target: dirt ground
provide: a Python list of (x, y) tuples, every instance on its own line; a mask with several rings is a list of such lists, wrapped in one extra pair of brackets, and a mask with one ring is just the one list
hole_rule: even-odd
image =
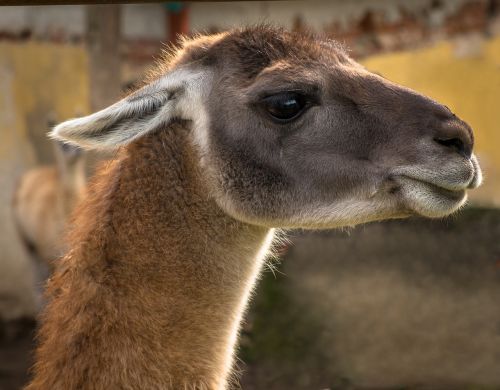
[[(416, 219), (371, 224), (344, 231), (293, 233), (291, 237), (293, 243), (286, 251), (275, 275), (267, 270), (260, 284), (243, 328), (239, 356), (242, 388), (246, 390), (359, 389), (464, 389), (469, 390), (500, 389), (500, 210), (475, 208), (462, 211), (459, 215), (440, 221)], [(27, 381), (33, 345), (34, 321), (28, 318), (0, 325), (0, 390), (17, 390)]]
[(28, 373), (31, 362), (31, 355), (34, 345), (34, 337), (36, 324), (34, 320), (29, 318), (24, 318), (18, 320), (0, 323), (0, 390), (14, 390), (21, 389), (28, 379)]

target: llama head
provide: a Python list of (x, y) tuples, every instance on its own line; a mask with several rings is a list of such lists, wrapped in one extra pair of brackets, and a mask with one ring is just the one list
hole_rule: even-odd
[(53, 137), (88, 148), (110, 148), (125, 145), (148, 133), (169, 130), (169, 123), (179, 119), (188, 121), (194, 148), (198, 154), (200, 167), (207, 173), (209, 193), (226, 213), (242, 221), (272, 227), (326, 228), (417, 214), (432, 217), (444, 216), (458, 209), (466, 201), (466, 189), (477, 187), (481, 181), (481, 171), (472, 150), (473, 136), (470, 127), (441, 104), (369, 72), (350, 58), (340, 46), (329, 40), (265, 27), (255, 27), (187, 41), (170, 60), (160, 64), (158, 72), (142, 88), (100, 112), (60, 124), (52, 133)]

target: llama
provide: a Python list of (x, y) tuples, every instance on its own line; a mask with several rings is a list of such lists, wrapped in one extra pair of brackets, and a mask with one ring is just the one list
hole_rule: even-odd
[(52, 266), (53, 261), (64, 254), (63, 234), (70, 215), (76, 204), (83, 196), (86, 182), (85, 169), (85, 157), (82, 149), (71, 145), (56, 141), (54, 145), (56, 160), (56, 165), (35, 168), (25, 173), (21, 178), (14, 194), (13, 207), (15, 221), (21, 236), (26, 245), (33, 253), (35, 258), (43, 264)]
[(479, 186), (482, 174), (473, 152), (472, 130), (444, 106), (371, 73), (348, 57), (341, 47), (327, 39), (261, 26), (186, 40), (179, 49), (161, 61), (157, 71), (149, 77), (143, 87), (102, 111), (58, 125), (51, 136), (90, 149), (118, 148), (116, 158), (97, 173), (86, 200), (77, 211), (74, 228), (69, 234), (70, 248), (47, 287), (50, 300), (42, 319), (33, 380), (27, 389), (225, 389), (233, 385), (233, 355), (242, 316), (272, 242), (275, 229), (302, 228), (325, 229), (417, 214), (430, 217), (446, 216), (464, 205), (467, 189)]

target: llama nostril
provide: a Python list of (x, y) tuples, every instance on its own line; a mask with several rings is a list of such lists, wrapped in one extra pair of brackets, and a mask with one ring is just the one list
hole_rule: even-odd
[(471, 153), (467, 148), (463, 141), (459, 138), (446, 138), (448, 139), (440, 138), (436, 138), (433, 140), (439, 144), (447, 148), (453, 149), (461, 155), (465, 157), (469, 158)]

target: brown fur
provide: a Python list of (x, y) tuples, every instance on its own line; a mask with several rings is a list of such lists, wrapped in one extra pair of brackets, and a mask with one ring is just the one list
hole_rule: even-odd
[(246, 287), (244, 277), (253, 266), (255, 252), (267, 229), (245, 225), (228, 217), (213, 203), (204, 198), (200, 174), (187, 156), (193, 155), (182, 128), (178, 126), (175, 131), (162, 132), (160, 139), (149, 137), (123, 151), (118, 159), (104, 168), (91, 186), (87, 202), (78, 211), (75, 221), (76, 230), (71, 235), (71, 250), (49, 283), (49, 294), (54, 297), (48, 308), (40, 335), (41, 346), (38, 352), (35, 379), (28, 389), (107, 389), (118, 388), (141, 389), (214, 389), (220, 387), (226, 358), (227, 320), (234, 314), (233, 307), (238, 306), (241, 293)]

